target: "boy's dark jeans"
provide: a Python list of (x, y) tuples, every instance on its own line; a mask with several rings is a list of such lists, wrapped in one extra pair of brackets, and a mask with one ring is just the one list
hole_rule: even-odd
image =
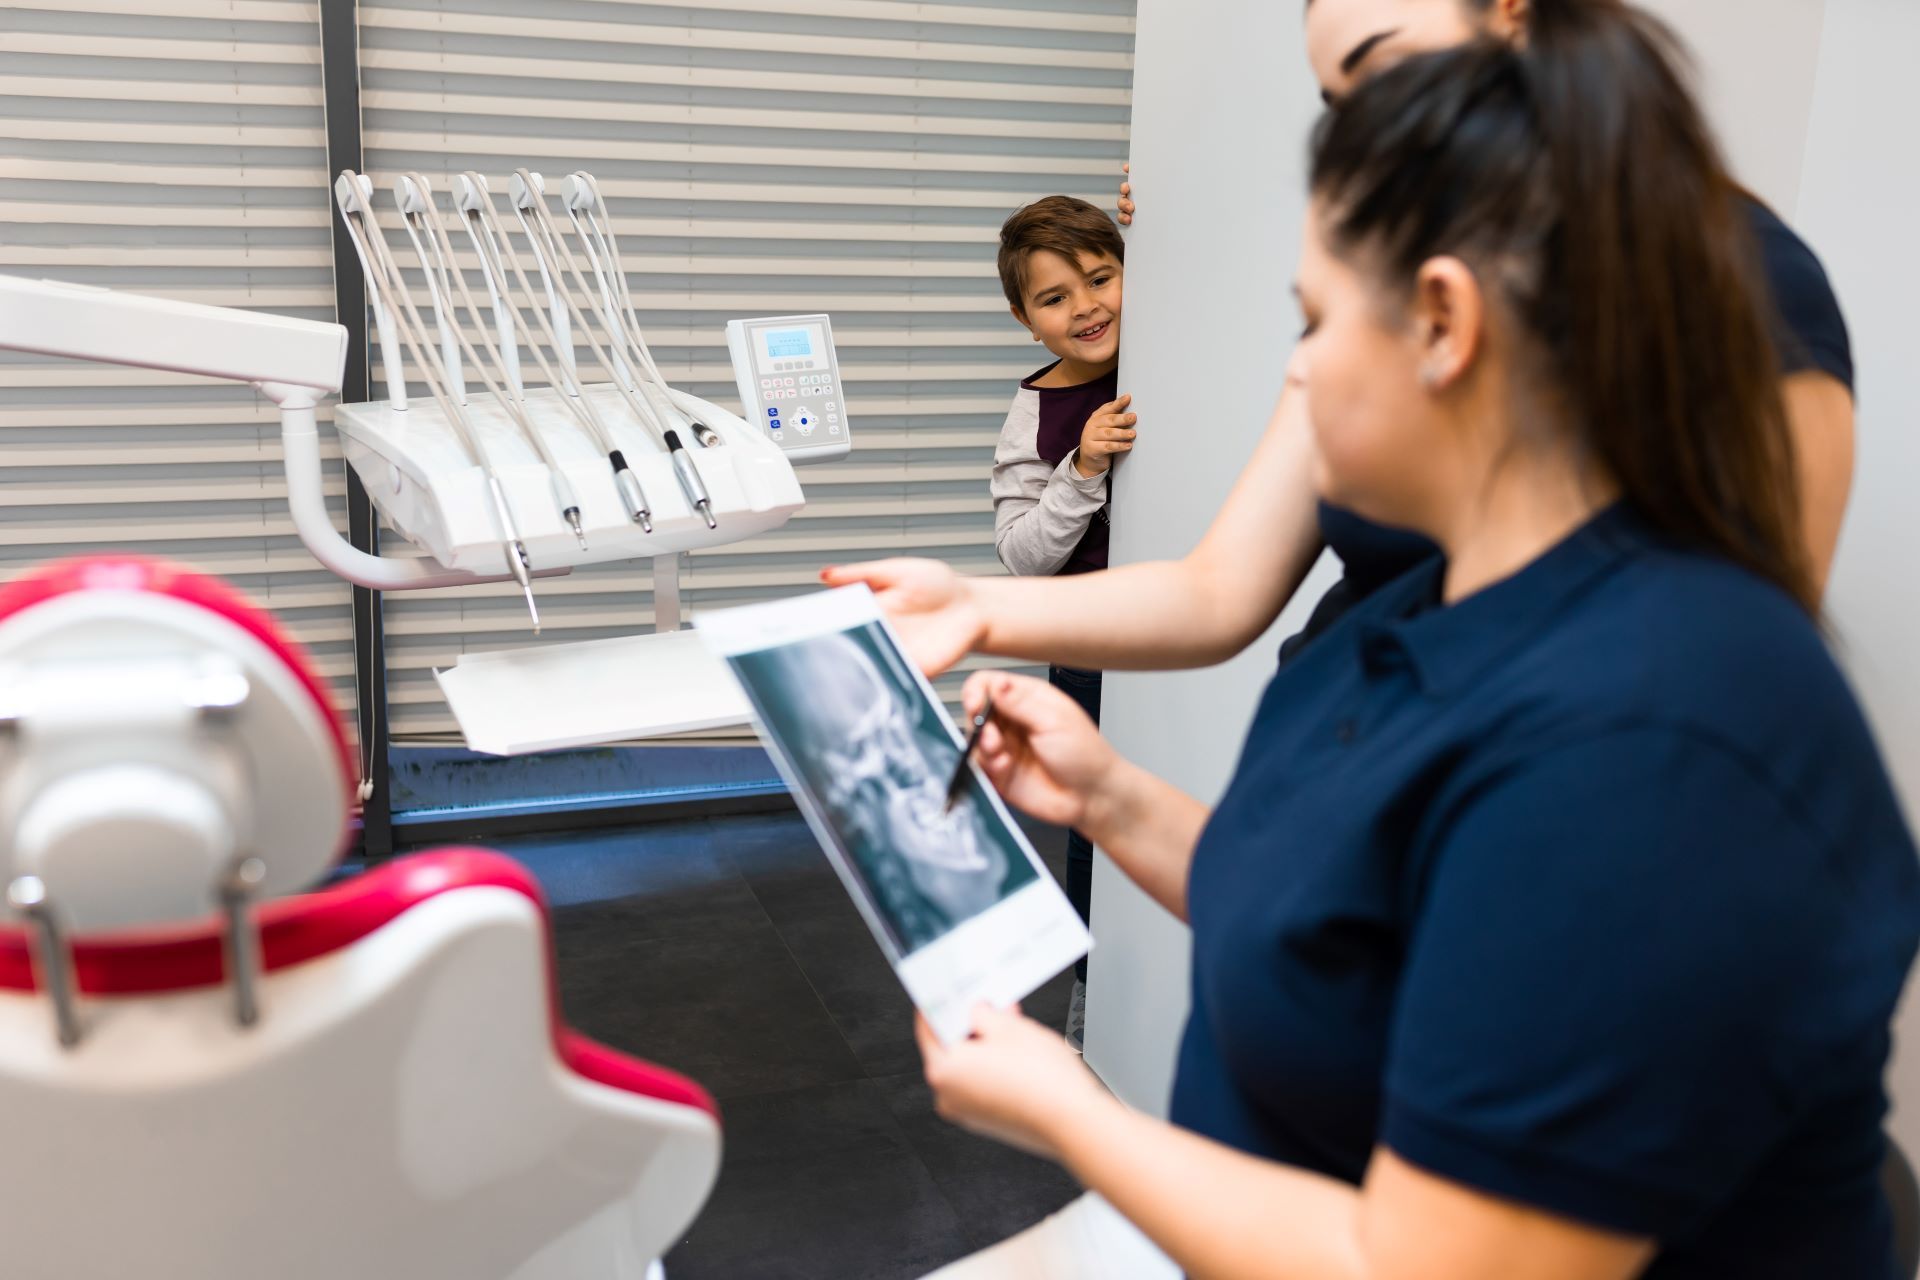
[[(1090, 840), (1078, 831), (1070, 831), (1068, 835), (1065, 886), (1068, 898), (1083, 920), (1090, 921), (1090, 906), (1093, 846)], [(1049, 682), (1074, 700), (1097, 725), (1100, 717), (1102, 678), (1101, 672), (1059, 667), (1049, 669)], [(1076, 978), (1085, 983), (1088, 962), (1084, 956), (1076, 967)]]

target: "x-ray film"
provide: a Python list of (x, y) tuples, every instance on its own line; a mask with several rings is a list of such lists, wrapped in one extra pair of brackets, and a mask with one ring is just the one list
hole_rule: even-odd
[(725, 659), (747, 693), (763, 738), (810, 825), (913, 1000), (945, 1042), (964, 1038), (976, 1003), (1013, 1004), (1086, 953), (1090, 941), (1083, 924), (989, 784), (970, 766), (965, 792), (948, 811), (946, 789), (964, 743), (931, 687), (906, 658), (866, 587), (854, 587), (701, 617), (698, 629), (714, 652)]

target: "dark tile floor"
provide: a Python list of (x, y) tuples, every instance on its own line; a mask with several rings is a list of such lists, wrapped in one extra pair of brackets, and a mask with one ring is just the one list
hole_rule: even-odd
[[(727, 1146), (718, 1187), (686, 1239), (668, 1255), (669, 1280), (907, 1280), (1021, 1229), (1066, 1204), (1078, 1188), (1060, 1169), (958, 1131), (934, 1115), (911, 1035), (912, 1008), (854, 907), (798, 816), (774, 815), (502, 840), (496, 846), (524, 860), (540, 878), (553, 902), (562, 999), (568, 1022), (591, 1037), (691, 1075), (714, 1093), (722, 1106)], [(1056, 1027), (1064, 1019), (1070, 973), (1029, 998), (1027, 1011)], [(1062, 833), (1040, 829), (1034, 842), (1059, 873)]]

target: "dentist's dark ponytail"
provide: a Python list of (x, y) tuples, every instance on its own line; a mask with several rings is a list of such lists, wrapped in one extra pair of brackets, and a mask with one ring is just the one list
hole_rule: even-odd
[(1533, 337), (1585, 448), (1610, 471), (1629, 501), (1657, 528), (1771, 578), (1813, 612), (1818, 599), (1801, 538), (1794, 460), (1769, 324), (1767, 285), (1736, 188), (1683, 77), (1681, 48), (1663, 23), (1619, 0), (1532, 0), (1526, 39), (1517, 47), (1490, 40), (1409, 60), (1368, 80), (1324, 119), (1313, 142), (1312, 187), (1327, 213), (1333, 245), (1408, 287), (1429, 258), (1454, 254), (1473, 266), (1490, 296), (1503, 298)]

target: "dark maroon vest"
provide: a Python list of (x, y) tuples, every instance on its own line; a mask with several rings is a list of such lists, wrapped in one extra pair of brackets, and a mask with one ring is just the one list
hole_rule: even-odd
[[(1080, 386), (1054, 388), (1033, 386), (1035, 382), (1056, 366), (1051, 364), (1024, 380), (1021, 386), (1038, 394), (1037, 452), (1042, 459), (1056, 468), (1078, 445), (1086, 423), (1100, 408), (1117, 398), (1117, 369)], [(1110, 532), (1109, 507), (1104, 505), (1090, 522), (1085, 534), (1058, 574), (1063, 575), (1091, 572), (1108, 568)]]

